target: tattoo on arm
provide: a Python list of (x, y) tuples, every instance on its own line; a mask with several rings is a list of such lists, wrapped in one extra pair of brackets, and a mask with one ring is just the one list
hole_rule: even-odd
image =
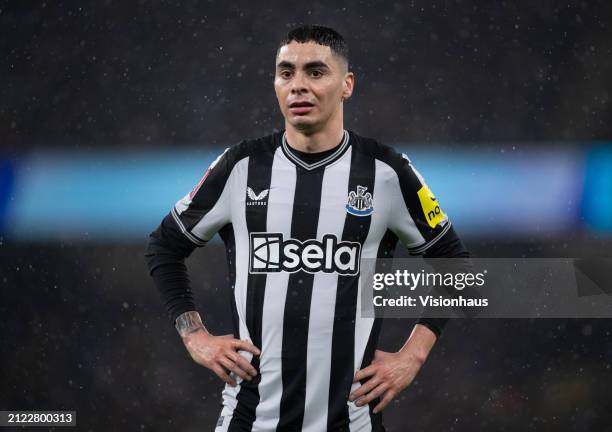
[(189, 311), (182, 314), (176, 319), (175, 326), (180, 336), (183, 337), (201, 330), (208, 332), (203, 324), (200, 316), (197, 311)]

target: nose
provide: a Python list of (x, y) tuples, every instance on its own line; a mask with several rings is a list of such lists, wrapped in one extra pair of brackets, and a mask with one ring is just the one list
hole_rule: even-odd
[(291, 83), (291, 93), (294, 94), (298, 94), (303, 93), (308, 91), (306, 84), (306, 82), (303, 74), (298, 72), (294, 76)]

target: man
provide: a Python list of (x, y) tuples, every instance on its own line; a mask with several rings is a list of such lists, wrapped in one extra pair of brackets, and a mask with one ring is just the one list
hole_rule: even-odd
[[(285, 131), (243, 142), (225, 151), (208, 169), (199, 184), (175, 206), (150, 238), (147, 254), (149, 269), (191, 357), (224, 380), (223, 408), (215, 431), (383, 431), (381, 412), (398, 393), (413, 381), (440, 333), (445, 320), (421, 319), (400, 351), (393, 353), (376, 350), (381, 321), (361, 316), (359, 266), (361, 258), (392, 257), (398, 239), (416, 256), (469, 256), (450, 223), (410, 160), (376, 141), (343, 129), (343, 103), (352, 95), (355, 77), (348, 69), (348, 50), (342, 35), (324, 26), (306, 26), (293, 29), (277, 50), (274, 88), (285, 123)], [(234, 335), (214, 336), (206, 330), (194, 305), (184, 261), (196, 246), (202, 246), (218, 232), (225, 242), (230, 270)], [(433, 205), (437, 211), (426, 211)]]

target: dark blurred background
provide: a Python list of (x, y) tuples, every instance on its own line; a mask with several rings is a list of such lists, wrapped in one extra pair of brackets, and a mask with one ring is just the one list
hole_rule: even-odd
[[(492, 2), (459, 1), (254, 3), (250, 2), (2, 2), (0, 7), (0, 409), (77, 410), (78, 430), (212, 430), (220, 411), (221, 381), (191, 361), (167, 318), (141, 257), (149, 234), (178, 199), (191, 189), (212, 159), (228, 145), (283, 128), (272, 85), (274, 57), (279, 39), (296, 24), (315, 23), (333, 26), (348, 39), (357, 89), (345, 108), (345, 127), (392, 145), (407, 153), (431, 185), (473, 255), (483, 257), (611, 257), (612, 252), (612, 2)], [(609, 319), (451, 321), (417, 379), (383, 412), (388, 431), (612, 431), (609, 402), (612, 398), (612, 327)], [(215, 241), (188, 259), (194, 287), (207, 327), (219, 334), (231, 332), (222, 244)], [(414, 324), (409, 320), (386, 320), (380, 349), (398, 350)]]
[(611, 86), (612, 66), (610, 21), (612, 4), (606, 1), (560, 2), (550, 0), (534, 2), (415, 1), (397, 2), (297, 2), (288, 7), (282, 3), (167, 1), (2, 2), (0, 49), (2, 53), (0, 125), (3, 146), (17, 150), (37, 146), (122, 147), (233, 142), (268, 132), (281, 125), (272, 88), (274, 56), (278, 42), (288, 29), (301, 22), (332, 25), (348, 38), (357, 85), (354, 99), (347, 106), (347, 125), (388, 141), (441, 141), (445, 142), (575, 140), (609, 139), (612, 125)]

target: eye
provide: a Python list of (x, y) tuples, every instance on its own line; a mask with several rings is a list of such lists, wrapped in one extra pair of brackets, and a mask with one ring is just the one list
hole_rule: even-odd
[(290, 70), (281, 70), (279, 74), (282, 78), (286, 79), (290, 78), (292, 74)]
[(311, 75), (316, 78), (321, 77), (323, 74), (321, 70), (316, 70), (316, 69), (311, 71)]

